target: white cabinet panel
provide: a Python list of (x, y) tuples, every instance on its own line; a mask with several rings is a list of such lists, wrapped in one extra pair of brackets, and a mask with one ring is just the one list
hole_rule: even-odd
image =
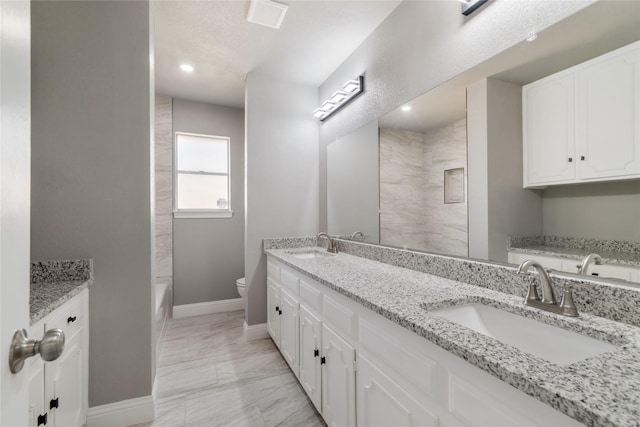
[(282, 288), (281, 293), (280, 347), (280, 351), (296, 376), (299, 376), (299, 307), (298, 300)]
[(296, 274), (292, 271), (281, 266), (280, 273), (280, 284), (283, 288), (287, 289), (294, 295), (298, 295), (299, 291), (299, 280)]
[(355, 338), (357, 330), (357, 316), (353, 311), (346, 306), (332, 298), (325, 295), (323, 301), (323, 313), (324, 321), (329, 323), (338, 330), (337, 331), (343, 334), (349, 338)]
[(302, 304), (300, 307), (300, 371), (299, 378), (300, 382), (318, 411), (322, 411), (321, 400), (321, 360), (320, 356), (321, 344), (321, 323), (319, 319), (308, 311)]
[(76, 426), (82, 426), (84, 422), (82, 403), (83, 387), (82, 375), (77, 374), (82, 370), (83, 351), (79, 335), (76, 334), (72, 339), (66, 342), (64, 351), (59, 359), (46, 365), (45, 381), (47, 398), (46, 403), (52, 425), (59, 427)]
[(316, 287), (319, 285), (314, 285), (311, 280), (307, 279), (300, 279), (300, 300), (306, 304), (312, 309), (319, 313), (322, 311), (322, 295), (321, 291)]
[(375, 426), (384, 427), (392, 426), (397, 427), (421, 427), (438, 426), (438, 418), (430, 411), (418, 403), (415, 399), (375, 366), (365, 357), (360, 354), (358, 361), (358, 380), (357, 391), (358, 425), (364, 427), (371, 427)]
[(523, 113), (525, 165), (525, 187), (540, 184), (550, 183), (569, 182), (575, 179), (575, 151), (574, 118), (575, 113), (574, 92), (574, 78), (573, 74), (554, 77), (532, 84), (523, 88)]
[(549, 185), (636, 178), (640, 177), (640, 41), (527, 85), (523, 87), (523, 153), (524, 187), (541, 187)]
[(593, 61), (577, 71), (577, 137), (579, 148), (579, 178), (586, 179), (640, 174), (640, 89), (640, 49), (631, 49), (615, 55)]
[(271, 336), (276, 346), (280, 347), (280, 288), (276, 282), (270, 278), (267, 278), (267, 326), (269, 335)]
[(329, 427), (354, 426), (356, 418), (355, 407), (355, 373), (354, 369), (355, 349), (324, 324), (322, 324), (322, 357), (324, 362), (322, 372), (322, 414)]

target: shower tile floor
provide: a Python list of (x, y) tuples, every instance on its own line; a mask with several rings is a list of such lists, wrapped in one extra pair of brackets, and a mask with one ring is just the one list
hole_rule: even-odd
[(271, 340), (267, 339), (246, 342), (243, 337), (244, 311), (237, 311), (171, 320), (161, 342), (161, 356), (158, 361), (155, 411), (156, 419), (151, 423), (139, 424), (134, 427), (239, 426), (327, 426), (320, 416)]

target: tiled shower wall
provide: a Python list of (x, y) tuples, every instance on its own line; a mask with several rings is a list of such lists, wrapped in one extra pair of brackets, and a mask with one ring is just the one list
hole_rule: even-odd
[[(450, 124), (430, 131), (425, 134), (400, 130), (380, 129), (380, 239), (382, 244), (420, 249), (447, 254), (468, 256), (466, 182), (467, 151), (466, 140), (466, 119), (462, 119)], [(464, 167), (465, 185), (465, 201), (461, 203), (444, 204), (444, 170)]]
[(156, 283), (166, 283), (171, 287), (173, 282), (173, 265), (172, 252), (173, 230), (173, 205), (172, 201), (173, 193), (173, 173), (172, 98), (156, 94), (155, 102), (155, 192), (156, 212), (155, 216), (156, 224), (155, 235)]

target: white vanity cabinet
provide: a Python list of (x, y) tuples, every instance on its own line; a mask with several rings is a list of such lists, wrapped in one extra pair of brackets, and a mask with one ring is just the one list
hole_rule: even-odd
[[(269, 255), (269, 278), (274, 279), (278, 270), (281, 284), (271, 280), (269, 286), (278, 285), (280, 294), (297, 299), (299, 306), (299, 363), (296, 375), (306, 392), (329, 426), (459, 427), (466, 426), (558, 426), (575, 427), (581, 424), (433, 344), (423, 338), (308, 277), (280, 263)], [(284, 358), (289, 360), (280, 344)]]
[(524, 187), (544, 187), (548, 185), (640, 178), (640, 41), (527, 85), (523, 87), (523, 151)]
[(57, 360), (44, 363), (40, 357), (31, 358), (29, 362), (30, 372), (30, 426), (42, 425), (62, 427), (83, 426), (86, 422), (88, 403), (88, 290), (85, 289), (41, 320), (30, 328), (30, 337), (41, 337), (45, 331), (54, 328), (62, 329), (65, 335), (65, 346), (62, 354)]
[[(508, 253), (508, 262), (512, 264), (520, 264), (527, 260), (531, 260), (538, 261), (543, 267), (565, 272), (574, 273), (578, 273), (581, 260), (571, 259), (559, 256), (532, 254), (510, 251)], [(606, 264), (598, 265), (591, 263), (588, 268), (587, 274), (601, 278), (612, 278), (626, 280), (632, 282), (640, 282), (640, 268), (628, 265), (618, 264)]]

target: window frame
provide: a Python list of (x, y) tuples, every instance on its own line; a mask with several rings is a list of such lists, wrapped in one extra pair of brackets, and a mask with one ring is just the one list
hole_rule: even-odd
[[(173, 214), (174, 218), (230, 218), (233, 216), (231, 191), (231, 181), (232, 177), (231, 164), (231, 138), (228, 136), (223, 136), (185, 132), (174, 132), (173, 151)], [(178, 173), (185, 173), (197, 175), (227, 176), (227, 183), (228, 205), (227, 209), (178, 209)], [(180, 171), (178, 168), (178, 135), (222, 140), (226, 140), (227, 144), (227, 174), (220, 173), (188, 171)]]

